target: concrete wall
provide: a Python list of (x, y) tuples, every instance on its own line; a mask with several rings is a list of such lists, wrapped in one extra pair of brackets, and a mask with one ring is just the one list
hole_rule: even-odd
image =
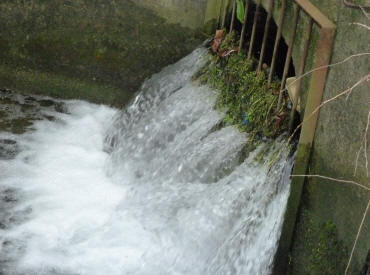
[(19, 92), (34, 93), (65, 98), (77, 98), (119, 106), (124, 105), (137, 90), (143, 80), (167, 65), (175, 62), (198, 46), (205, 39), (194, 31), (176, 24), (170, 24), (151, 10), (138, 6), (131, 0), (108, 1), (104, 0), (75, 0), (66, 5), (66, 1), (54, 0), (33, 0), (25, 1), (4, 0), (0, 2), (0, 70), (0, 88), (8, 88)]
[(179, 23), (180, 25), (194, 29), (202, 29), (206, 23), (213, 19), (218, 18), (220, 11), (221, 4), (225, 0), (136, 0), (135, 3), (155, 11), (159, 15), (164, 18), (168, 20), (169, 23)]
[[(306, 181), (291, 257), (291, 274), (343, 274), (346, 265), (362, 218), (370, 196), (369, 192), (354, 186), (321, 179), (313, 178)], [(344, 97), (323, 107), (320, 112), (309, 170), (308, 173), (356, 181), (370, 188), (370, 178), (366, 176), (365, 160), (363, 151), (360, 155), (356, 177), (354, 175), (356, 154), (360, 148), (367, 122), (367, 116), (370, 109), (370, 102), (369, 83), (367, 82), (356, 88), (348, 99)], [(353, 54), (364, 52), (370, 52), (370, 31), (349, 23), (358, 22), (369, 25), (369, 21), (359, 9), (352, 9), (345, 7), (342, 0), (312, 0), (311, 2), (315, 5), (337, 25), (337, 30), (331, 63), (336, 63)], [(323, 100), (327, 100), (348, 88), (370, 71), (370, 56), (354, 58), (342, 65), (336, 66), (329, 71), (326, 88), (324, 92)], [(370, 213), (368, 213), (355, 250), (349, 274), (359, 274), (367, 254), (370, 249)], [(298, 68), (303, 41), (303, 34), (309, 18), (301, 12), (301, 22), (298, 27), (298, 35), (293, 56), (294, 65)], [(287, 41), (290, 36), (293, 14), (292, 0), (289, 2), (283, 35)], [(306, 69), (311, 69), (314, 57), (314, 45), (312, 43)], [(305, 104), (309, 77), (306, 77), (301, 101)], [(274, 12), (274, 18), (277, 23), (281, 1), (277, 0)], [(370, 134), (368, 134), (367, 155), (370, 160)], [(318, 28), (314, 28), (313, 41), (317, 40)], [(264, 0), (263, 4), (266, 8), (268, 1)], [(356, 3), (365, 3), (360, 0)]]
[(178, 23), (184, 26), (192, 28), (198, 28), (202, 26), (204, 22), (204, 17), (206, 8), (207, 0), (143, 0), (136, 0), (135, 2), (140, 5), (151, 9), (161, 16), (167, 19), (171, 23)]

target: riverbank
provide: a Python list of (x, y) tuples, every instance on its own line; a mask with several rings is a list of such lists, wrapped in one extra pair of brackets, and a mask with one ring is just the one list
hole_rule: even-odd
[(99, 0), (94, 2), (83, 0), (70, 2), (33, 0), (31, 1), (1, 1), (0, 6), (0, 23), (3, 27), (0, 31), (0, 88), (6, 88), (25, 93), (39, 94), (67, 99), (85, 99), (91, 102), (120, 106), (124, 105), (145, 79), (165, 66), (173, 63), (199, 45), (202, 39), (198, 32), (173, 24), (169, 24), (150, 10), (137, 6), (130, 0), (108, 1)]

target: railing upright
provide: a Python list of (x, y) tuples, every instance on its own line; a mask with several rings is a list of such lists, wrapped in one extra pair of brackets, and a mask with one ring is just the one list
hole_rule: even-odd
[(285, 88), (286, 81), (290, 66), (293, 50), (296, 34), (299, 18), (300, 8), (297, 4), (296, 6), (295, 4), (294, 9), (293, 29), (292, 31), (288, 49), (282, 78), (281, 83), (280, 91), (278, 100), (277, 111), (279, 111), (281, 106), (282, 99)]
[(289, 132), (292, 132), (294, 125), (295, 115), (298, 104), (298, 101), (301, 93), (302, 85), (302, 78), (306, 64), (307, 59), (311, 40), (311, 35), (314, 21), (310, 17), (309, 22), (307, 28), (305, 32), (305, 38), (303, 50), (302, 49), (300, 64), (297, 76), (296, 93), (295, 97), (293, 99), (293, 104), (290, 116), (289, 128)]
[(256, 36), (257, 25), (259, 14), (259, 12), (261, 4), (261, 0), (256, 0), (258, 1), (257, 4), (255, 12), (253, 25), (252, 30), (251, 39), (249, 47), (247, 59), (251, 59), (253, 51), (254, 44)]
[(275, 70), (277, 58), (278, 49), (280, 44), (280, 42), (282, 35), (282, 29), (284, 22), (286, 8), (287, 0), (282, 0), (282, 4), (280, 12), (278, 26), (278, 30), (276, 35), (274, 47), (272, 60), (271, 63), (270, 71), (268, 79), (268, 87), (271, 85), (273, 77), (275, 73)]
[(248, 16), (249, 8), (250, 4), (250, 0), (246, 0), (245, 3), (245, 11), (244, 15), (242, 29), (239, 44), (239, 49), (241, 52), (244, 42), (244, 41), (246, 34), (246, 27)]
[(267, 40), (269, 32), (270, 22), (272, 15), (274, 4), (274, 0), (270, 0), (269, 2), (268, 13), (266, 21), (264, 30), (264, 34), (262, 44), (259, 61), (257, 69), (257, 71), (261, 71), (264, 58), (265, 54)]
[(236, 14), (236, 0), (233, 1), (232, 16), (230, 25), (229, 32), (230, 34), (233, 31), (234, 25)]

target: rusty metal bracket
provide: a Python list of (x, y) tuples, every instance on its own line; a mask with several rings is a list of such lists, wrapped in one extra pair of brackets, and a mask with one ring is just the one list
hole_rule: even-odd
[[(295, 164), (293, 174), (307, 174), (316, 127), (319, 113), (315, 111), (321, 103), (323, 94), (325, 88), (329, 62), (330, 62), (334, 40), (336, 26), (318, 9), (308, 0), (295, 0), (295, 2), (320, 28), (319, 40), (317, 44), (313, 68), (323, 68), (312, 72), (305, 112), (304, 122), (302, 126), (297, 155)], [(286, 274), (291, 247), (299, 208), (305, 179), (303, 178), (292, 178), (291, 189), (284, 218), (281, 236), (275, 258), (273, 274)]]

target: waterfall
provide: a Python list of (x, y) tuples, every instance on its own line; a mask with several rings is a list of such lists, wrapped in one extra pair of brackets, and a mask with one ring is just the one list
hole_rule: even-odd
[(13, 140), (19, 151), (8, 158), (0, 158), (0, 274), (151, 274), (269, 274), (276, 249), (289, 190), (289, 176), (294, 159), (284, 147), (284, 137), (262, 143), (245, 158), (242, 153), (248, 142), (247, 134), (239, 132), (234, 126), (220, 127), (224, 114), (215, 110), (216, 92), (191, 80), (195, 72), (207, 62), (207, 49), (199, 48), (188, 56), (145, 81), (131, 104), (121, 111), (80, 101), (64, 101), (67, 112), (58, 112), (42, 107), (40, 112), (54, 119), (38, 119), (22, 136), (0, 131), (0, 140)]

